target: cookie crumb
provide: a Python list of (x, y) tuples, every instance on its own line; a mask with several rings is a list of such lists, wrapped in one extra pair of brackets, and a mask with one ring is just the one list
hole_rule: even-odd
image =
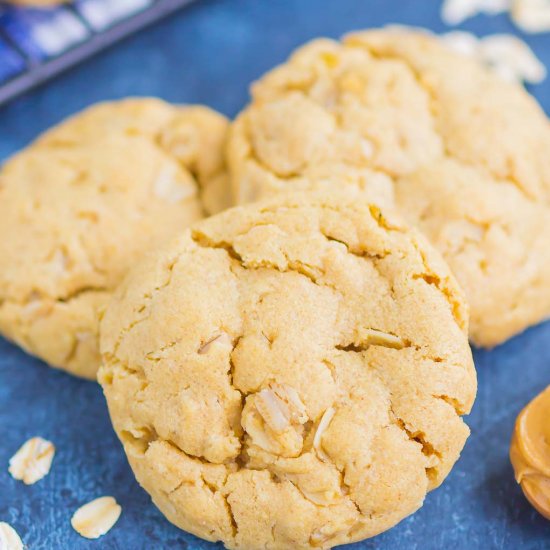
[(121, 507), (112, 496), (105, 496), (96, 499), (80, 507), (74, 514), (71, 519), (71, 524), (75, 531), (85, 538), (92, 539), (96, 539), (106, 534), (112, 528), (119, 518), (121, 513)]
[(18, 534), (9, 524), (4, 522), (0, 522), (0, 549), (5, 550), (23, 550), (24, 546)]
[(55, 446), (51, 442), (39, 437), (33, 437), (26, 442), (9, 461), (9, 471), (13, 478), (22, 481), (28, 485), (35, 483), (44, 477), (49, 473), (55, 453)]

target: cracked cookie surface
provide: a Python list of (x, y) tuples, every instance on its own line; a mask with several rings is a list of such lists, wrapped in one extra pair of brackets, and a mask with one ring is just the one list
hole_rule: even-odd
[(25, 150), (6, 162), (0, 172), (0, 232), (3, 236), (0, 246), (0, 331), (7, 337), (52, 365), (84, 377), (94, 378), (99, 365), (98, 316), (116, 286), (128, 270), (145, 251), (158, 245), (203, 216), (203, 207), (211, 205), (225, 173), (222, 156), (227, 127), (225, 118), (206, 108), (196, 106), (177, 108), (156, 99), (134, 99), (94, 106), (47, 132)]
[(293, 194), (250, 205), (237, 207), (193, 225), (182, 236), (141, 263), (117, 290), (101, 324), (102, 365), (98, 377), (105, 393), (113, 423), (138, 480), (167, 518), (179, 527), (211, 541), (222, 540), (228, 548), (326, 548), (367, 538), (387, 529), (420, 507), (427, 492), (441, 483), (457, 459), (469, 432), (460, 416), (469, 412), (476, 393), (476, 378), (467, 337), (467, 309), (462, 294), (444, 261), (421, 236), (375, 206), (340, 194)]
[(471, 310), (470, 329), (474, 344), (493, 347), (550, 315), (550, 124), (536, 102), (520, 87), (506, 83), (470, 59), (452, 53), (433, 37), (401, 30), (382, 30), (352, 34), (340, 42), (319, 39), (299, 49), (288, 62), (273, 70), (252, 87), (252, 104), (239, 116), (231, 132), (228, 157), (235, 203), (245, 203), (283, 191), (322, 188), (353, 189), (399, 207), (408, 221), (420, 228), (446, 259), (466, 293)]

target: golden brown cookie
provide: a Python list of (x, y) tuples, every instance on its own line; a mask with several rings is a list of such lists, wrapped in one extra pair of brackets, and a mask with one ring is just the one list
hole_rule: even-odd
[(433, 36), (401, 30), (378, 30), (346, 36), (343, 41), (317, 40), (299, 49), (288, 62), (268, 73), (252, 89), (252, 102), (236, 120), (229, 146), (229, 161), (235, 202), (244, 203), (282, 191), (318, 188), (343, 188), (369, 193), (391, 204), (394, 200), (408, 220), (418, 226), (445, 257), (466, 292), (471, 308), (471, 341), (480, 346), (493, 346), (550, 316), (550, 125), (536, 102), (521, 87), (506, 83), (474, 61), (449, 51)]
[(211, 206), (213, 193), (225, 176), (222, 153), (228, 123), (222, 116), (204, 107), (174, 107), (157, 99), (133, 99), (94, 106), (50, 131), (6, 163), (0, 172), (0, 318), (0, 331), (7, 337), (52, 365), (84, 377), (93, 378), (99, 365), (98, 336), (98, 316), (114, 289), (127, 271), (145, 251), (155, 247), (203, 215), (202, 196)]
[(452, 468), (470, 432), (460, 416), (469, 412), (476, 393), (476, 378), (467, 337), (467, 308), (458, 285), (443, 260), (420, 235), (374, 205), (345, 195), (294, 194), (233, 209), (193, 225), (181, 237), (139, 265), (116, 292), (101, 324), (102, 365), (98, 377), (106, 396), (113, 423), (138, 480), (171, 522), (207, 540), (222, 540), (228, 548), (324, 548), (364, 539), (386, 530), (420, 507), (427, 492), (440, 484)]

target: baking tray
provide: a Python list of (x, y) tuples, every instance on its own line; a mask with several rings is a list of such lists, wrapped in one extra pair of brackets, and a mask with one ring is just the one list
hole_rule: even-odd
[(0, 3), (0, 106), (28, 90), (44, 82), (126, 37), (167, 16), (196, 0), (77, 0), (70, 4), (48, 9), (23, 8)]

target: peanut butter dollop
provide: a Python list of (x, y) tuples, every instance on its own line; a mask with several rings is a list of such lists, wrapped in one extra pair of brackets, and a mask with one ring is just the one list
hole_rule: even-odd
[(521, 486), (526, 497), (536, 510), (546, 518), (550, 520), (550, 385), (543, 392), (536, 397), (525, 407), (517, 418), (510, 448), (510, 457), (515, 473), (516, 480)]

